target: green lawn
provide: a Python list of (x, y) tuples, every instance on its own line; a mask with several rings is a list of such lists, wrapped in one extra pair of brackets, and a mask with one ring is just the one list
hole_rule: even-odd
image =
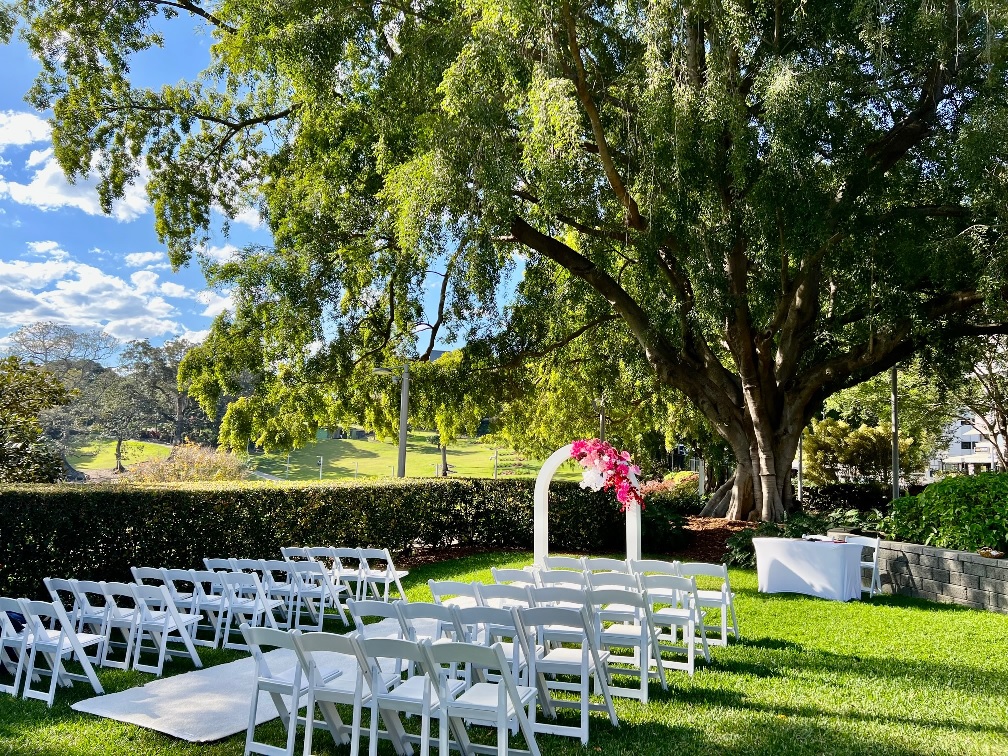
[[(92, 440), (78, 444), (68, 451), (67, 459), (77, 470), (88, 471), (113, 470), (115, 466), (115, 442), (111, 441)], [(122, 452), (124, 465), (129, 466), (130, 464), (156, 458), (166, 458), (172, 449), (170, 445), (131, 440), (123, 442)]]
[[(290, 454), (290, 470), (287, 474), (287, 453), (254, 455), (251, 462), (255, 471), (293, 480), (318, 480), (319, 471), (317, 460), (320, 455), (323, 459), (322, 475), (324, 479), (367, 477), (377, 478), (394, 476), (398, 455), (398, 441), (331, 439), (320, 441)], [(493, 448), (475, 440), (463, 439), (448, 448), (448, 463), (457, 476), (486, 478), (494, 476)], [(406, 471), (407, 477), (433, 477), (441, 458), (439, 448), (430, 441), (431, 433), (412, 433), (408, 436)], [(498, 474), (499, 478), (516, 477), (532, 478), (539, 472), (541, 461), (527, 460), (507, 450), (500, 450), (498, 462)], [(573, 464), (562, 469), (557, 476), (562, 479), (579, 479), (579, 474)]]
[[(725, 648), (714, 647), (711, 666), (700, 665), (693, 679), (680, 672), (668, 673), (669, 692), (652, 682), (650, 705), (616, 698), (620, 726), (614, 729), (603, 714), (592, 714), (590, 744), (585, 750), (573, 739), (542, 735), (537, 737), (544, 756), (574, 754), (639, 755), (698, 754), (893, 754), (1008, 754), (1008, 617), (891, 597), (843, 604), (793, 596), (769, 597), (758, 594), (753, 571), (733, 571), (742, 640)], [(192, 745), (144, 729), (73, 712), (68, 704), (90, 695), (79, 683), (70, 691), (60, 690), (54, 709), (0, 694), (0, 753), (86, 756), (92, 754), (235, 755), (243, 752), (244, 733), (210, 745)], [(426, 579), (489, 580), (491, 564), (517, 566), (529, 562), (530, 555), (509, 553), (474, 556), (415, 569), (405, 581), (411, 600), (429, 599)], [(136, 672), (104, 671), (99, 675), (110, 693), (151, 678)], [(316, 754), (347, 754), (348, 748), (335, 748), (327, 734), (320, 732), (315, 742)], [(234, 659), (238, 653), (199, 650), (207, 665)], [(281, 728), (275, 723), (257, 733), (281, 743)], [(386, 742), (379, 753), (393, 753)], [(189, 668), (175, 661), (178, 672)]]

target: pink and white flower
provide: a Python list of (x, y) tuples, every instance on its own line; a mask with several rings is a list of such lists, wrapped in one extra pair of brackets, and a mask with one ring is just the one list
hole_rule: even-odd
[(639, 480), (640, 468), (634, 464), (628, 451), (620, 452), (607, 443), (598, 439), (586, 439), (573, 442), (571, 456), (584, 467), (581, 486), (596, 491), (606, 489), (614, 491), (623, 511), (633, 504), (643, 507)]

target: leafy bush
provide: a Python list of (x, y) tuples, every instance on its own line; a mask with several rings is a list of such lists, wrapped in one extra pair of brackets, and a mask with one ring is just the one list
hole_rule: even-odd
[(168, 457), (163, 459), (152, 459), (132, 465), (123, 476), (123, 480), (137, 483), (239, 481), (248, 477), (247, 467), (236, 455), (209, 447), (192, 444), (185, 444), (174, 447)]
[(699, 479), (696, 473), (682, 471), (669, 476), (664, 480), (645, 483), (642, 487), (642, 493), (645, 503), (645, 518), (648, 508), (660, 507), (662, 511), (675, 512), (684, 515), (697, 515), (703, 507), (703, 502), (698, 492), (698, 485)]
[[(276, 557), (284, 545), (384, 546), (399, 554), (418, 548), (439, 549), (455, 545), (482, 548), (531, 548), (533, 537), (533, 480), (446, 479), (422, 481), (312, 485), (263, 482), (175, 485), (16, 486), (0, 490), (0, 513), (4, 543), (0, 553), (0, 595), (41, 595), (43, 577), (52, 576), (99, 580), (128, 580), (130, 566), (151, 565), (185, 568), (199, 567), (207, 556)], [(595, 553), (620, 552), (625, 548), (625, 519), (611, 495), (584, 490), (577, 483), (557, 481), (550, 486), (550, 546), (552, 550)], [(674, 527), (653, 525), (662, 512), (656, 507), (643, 526), (648, 549), (662, 554), (675, 545)]]
[(782, 523), (761, 522), (757, 527), (739, 531), (729, 536), (724, 561), (732, 566), (752, 568), (756, 566), (753, 538), (760, 537), (798, 538), (804, 535), (825, 533), (831, 525), (828, 519), (820, 516), (801, 513), (794, 513)]
[(882, 529), (893, 538), (947, 548), (974, 551), (987, 545), (1002, 551), (1008, 549), (1008, 473), (983, 473), (979, 475), (951, 477), (929, 486), (917, 496), (901, 498), (895, 502), (891, 514), (882, 524)]

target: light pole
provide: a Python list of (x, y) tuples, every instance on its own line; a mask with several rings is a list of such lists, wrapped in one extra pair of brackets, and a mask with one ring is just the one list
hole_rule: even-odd
[(891, 369), (891, 412), (892, 434), (892, 493), (894, 501), (900, 497), (899, 478), (900, 480), (899, 439), (898, 406), (897, 369), (895, 365)]
[[(409, 371), (408, 362), (404, 362), (401, 379), (401, 391), (398, 458), (397, 477), (405, 478), (409, 399)], [(398, 379), (390, 368), (382, 367), (376, 367), (372, 372), (377, 375), (392, 375), (394, 381)]]
[(595, 405), (599, 411), (599, 441), (605, 441), (606, 425), (605, 402), (604, 395), (603, 395), (594, 400)]

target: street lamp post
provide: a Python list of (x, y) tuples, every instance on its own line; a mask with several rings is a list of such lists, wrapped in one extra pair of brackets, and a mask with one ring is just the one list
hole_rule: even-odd
[(606, 425), (605, 402), (604, 396), (600, 396), (594, 400), (594, 402), (599, 411), (599, 441), (605, 441)]
[[(410, 379), (408, 362), (404, 362), (401, 380), (401, 390), (400, 413), (397, 477), (405, 478), (409, 403), (409, 385)], [(390, 368), (378, 367), (373, 370), (374, 375), (394, 375)]]

